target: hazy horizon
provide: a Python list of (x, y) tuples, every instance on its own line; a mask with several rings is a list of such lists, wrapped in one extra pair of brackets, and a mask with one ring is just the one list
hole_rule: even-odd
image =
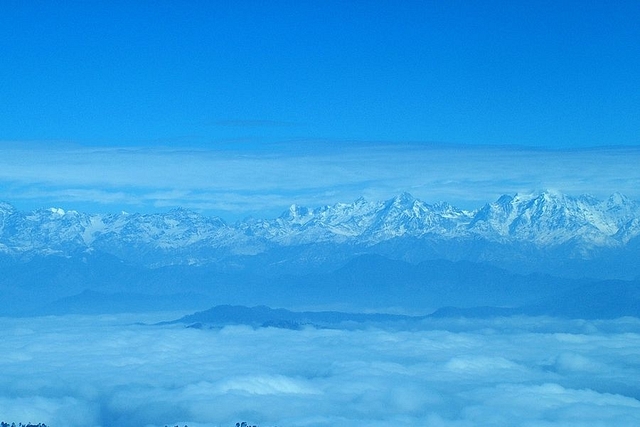
[(234, 220), (248, 216), (273, 217), (283, 212), (292, 204), (314, 207), (351, 202), (361, 197), (373, 201), (386, 200), (405, 191), (428, 203), (444, 201), (464, 209), (475, 209), (506, 194), (555, 190), (574, 196), (589, 194), (603, 199), (617, 192), (636, 200), (640, 199), (640, 149), (632, 147), (605, 147), (582, 149), (550, 149), (515, 147), (448, 146), (424, 144), (350, 144), (334, 147), (313, 146), (307, 149), (298, 145), (278, 144), (264, 152), (251, 149), (224, 150), (158, 147), (94, 147), (38, 144), (26, 147), (5, 143), (0, 145), (4, 155), (0, 160), (0, 184), (4, 200), (26, 210), (47, 206), (91, 212), (159, 212), (178, 207), (188, 208), (204, 214)]

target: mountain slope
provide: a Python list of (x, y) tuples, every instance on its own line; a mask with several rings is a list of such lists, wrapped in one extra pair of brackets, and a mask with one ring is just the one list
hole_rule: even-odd
[(23, 213), (6, 203), (0, 203), (0, 295), (5, 303), (2, 313), (33, 311), (66, 298), (65, 304), (77, 305), (92, 294), (70, 300), (85, 290), (113, 295), (155, 296), (159, 308), (164, 295), (202, 295), (203, 302), (284, 306), (338, 306), (371, 309), (401, 308), (420, 312), (445, 306), (470, 307), (481, 305), (514, 307), (534, 303), (533, 299), (572, 289), (579, 278), (582, 284), (598, 279), (632, 280), (640, 276), (640, 205), (617, 193), (602, 202), (590, 196), (572, 197), (554, 192), (545, 192), (535, 195), (504, 196), (474, 211), (461, 210), (445, 203), (427, 204), (405, 193), (384, 202), (358, 201), (310, 209), (294, 205), (277, 219), (250, 219), (233, 224), (178, 208), (163, 214), (91, 214), (52, 208)]
[(385, 202), (370, 202), (360, 199), (350, 204), (339, 204), (312, 209), (294, 206), (275, 220), (248, 220), (229, 225), (219, 218), (209, 218), (180, 208), (163, 214), (90, 214), (53, 208), (21, 213), (6, 203), (0, 204), (0, 251), (12, 255), (57, 254), (65, 256), (81, 251), (96, 250), (147, 265), (211, 262), (224, 255), (254, 255), (277, 247), (320, 243), (347, 244), (368, 247), (398, 238), (485, 240), (505, 244), (521, 243), (543, 248), (553, 248), (570, 244), (572, 256), (587, 257), (597, 248), (621, 247), (640, 234), (640, 205), (617, 193), (604, 202), (588, 196), (572, 197), (552, 192), (544, 192), (538, 195), (505, 196), (475, 211), (459, 210), (445, 203), (429, 205), (405, 193)]

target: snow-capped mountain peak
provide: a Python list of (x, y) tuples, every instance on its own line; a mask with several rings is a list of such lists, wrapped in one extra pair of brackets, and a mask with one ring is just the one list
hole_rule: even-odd
[(121, 257), (153, 257), (166, 260), (154, 262), (178, 262), (182, 258), (207, 260), (211, 251), (254, 254), (272, 247), (325, 243), (370, 246), (394, 239), (409, 238), (447, 240), (483, 239), (501, 244), (529, 243), (542, 248), (570, 244), (580, 253), (592, 248), (621, 246), (640, 235), (640, 205), (621, 194), (614, 194), (603, 202), (589, 196), (574, 197), (554, 191), (546, 191), (535, 194), (505, 195), (475, 211), (461, 210), (444, 202), (429, 205), (405, 192), (383, 202), (371, 202), (361, 198), (351, 203), (341, 203), (312, 209), (294, 204), (279, 217), (272, 219), (252, 219), (229, 225), (219, 218), (210, 218), (185, 209), (175, 209), (163, 214), (120, 214), (98, 215), (52, 208), (20, 213), (8, 203), (0, 203), (0, 246), (5, 253), (54, 253), (65, 254), (89, 249), (102, 251)]
[(6, 202), (0, 201), (0, 214), (3, 213), (11, 213), (16, 211), (16, 210), (13, 205), (10, 204)]

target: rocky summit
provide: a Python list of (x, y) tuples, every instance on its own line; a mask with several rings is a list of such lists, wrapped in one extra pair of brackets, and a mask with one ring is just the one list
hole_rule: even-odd
[(134, 263), (148, 264), (153, 262), (162, 264), (205, 263), (218, 260), (221, 255), (255, 255), (277, 248), (323, 243), (365, 248), (405, 239), (465, 243), (481, 241), (503, 245), (526, 244), (538, 250), (565, 248), (575, 257), (589, 257), (600, 249), (623, 247), (640, 235), (640, 204), (616, 193), (604, 201), (588, 196), (573, 197), (555, 192), (548, 191), (532, 195), (506, 195), (475, 210), (460, 210), (446, 203), (428, 204), (405, 193), (387, 201), (375, 202), (359, 199), (352, 203), (340, 203), (330, 206), (311, 208), (294, 205), (276, 219), (247, 219), (230, 225), (218, 217), (207, 217), (181, 208), (158, 214), (94, 214), (53, 208), (22, 212), (7, 203), (0, 203), (0, 252), (15, 257), (42, 255), (56, 255), (69, 256), (83, 252), (97, 251), (110, 254)]

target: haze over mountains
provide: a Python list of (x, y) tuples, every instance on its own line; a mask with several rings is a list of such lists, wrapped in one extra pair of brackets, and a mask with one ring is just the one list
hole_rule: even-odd
[(179, 208), (163, 214), (95, 214), (51, 208), (22, 213), (6, 202), (0, 205), (0, 259), (4, 273), (0, 285), (7, 314), (33, 311), (96, 311), (180, 308), (205, 308), (213, 304), (264, 304), (292, 307), (325, 307), (353, 309), (397, 309), (423, 312), (444, 307), (519, 306), (605, 280), (634, 284), (640, 276), (640, 204), (618, 193), (602, 201), (589, 196), (573, 197), (556, 192), (548, 191), (532, 195), (504, 196), (471, 212), (444, 203), (428, 204), (405, 193), (386, 201), (374, 202), (363, 200), (315, 208), (293, 205), (277, 219), (246, 219), (233, 224)]

